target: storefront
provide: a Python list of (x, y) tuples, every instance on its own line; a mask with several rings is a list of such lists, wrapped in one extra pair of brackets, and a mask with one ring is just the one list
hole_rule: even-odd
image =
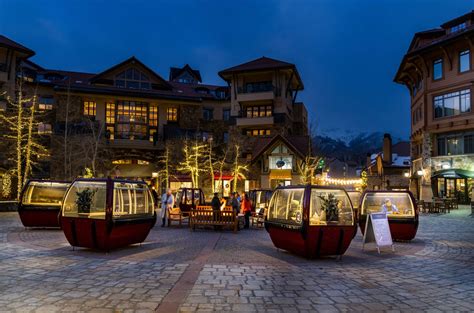
[(434, 196), (442, 198), (446, 197), (451, 198), (457, 198), (460, 203), (470, 203), (471, 193), (470, 187), (474, 180), (474, 171), (465, 170), (461, 169), (447, 169), (434, 172), (431, 178), (432, 187)]

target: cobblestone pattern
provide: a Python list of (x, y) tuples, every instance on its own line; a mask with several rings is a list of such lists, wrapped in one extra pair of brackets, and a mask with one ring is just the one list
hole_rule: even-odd
[[(180, 311), (252, 311), (275, 312), (344, 311), (474, 311), (474, 218), (468, 217), (467, 208), (448, 215), (422, 215), (417, 239), (409, 243), (396, 243), (396, 253), (387, 251), (378, 256), (374, 249), (361, 252), (362, 238), (359, 233), (340, 262), (332, 258), (309, 260), (275, 249), (264, 229), (243, 231), (237, 234), (222, 232), (215, 247), (203, 263), (201, 272), (180, 307)], [(106, 253), (82, 249), (72, 250), (60, 230), (24, 230), (16, 213), (0, 213), (0, 311), (12, 312), (97, 311), (153, 311), (176, 284), (207, 244), (216, 234), (212, 231), (191, 232), (187, 229), (155, 227), (145, 243)]]

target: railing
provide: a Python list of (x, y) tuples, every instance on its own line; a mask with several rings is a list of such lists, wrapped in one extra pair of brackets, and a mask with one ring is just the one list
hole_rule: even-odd
[(247, 84), (243, 87), (238, 87), (238, 93), (241, 94), (250, 93), (269, 92), (274, 90), (274, 86), (269, 82), (264, 82), (260, 83), (255, 83)]

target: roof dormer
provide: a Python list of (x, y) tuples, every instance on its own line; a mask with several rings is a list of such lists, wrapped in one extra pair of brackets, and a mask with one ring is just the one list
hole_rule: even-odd
[(195, 70), (191, 68), (187, 63), (185, 66), (181, 68), (173, 67), (170, 68), (169, 81), (191, 84), (197, 84), (203, 81), (202, 80), (199, 70)]

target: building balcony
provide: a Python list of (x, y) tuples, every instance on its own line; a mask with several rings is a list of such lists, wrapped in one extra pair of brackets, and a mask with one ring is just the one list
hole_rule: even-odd
[(239, 87), (237, 91), (238, 91), (237, 96), (237, 101), (243, 102), (250, 101), (273, 100), (275, 96), (274, 90), (275, 90), (274, 86), (270, 83), (251, 83), (253, 84), (248, 84), (243, 87)]
[(272, 116), (268, 116), (266, 117), (252, 117), (254, 118), (246, 117), (236, 118), (236, 125), (239, 126), (252, 126), (269, 125), (273, 125), (274, 123), (274, 117)]

